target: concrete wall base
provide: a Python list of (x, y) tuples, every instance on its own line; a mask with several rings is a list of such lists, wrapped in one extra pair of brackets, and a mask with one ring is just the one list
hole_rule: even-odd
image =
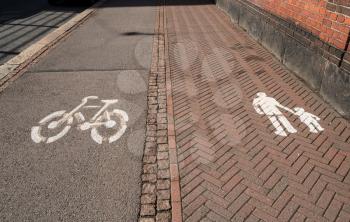
[(350, 70), (341, 67), (336, 62), (342, 52), (341, 51), (328, 46), (327, 51), (325, 51), (327, 44), (323, 43), (322, 48), (313, 43), (322, 41), (306, 32), (307, 39), (299, 34), (302, 30), (296, 30), (291, 28), (286, 21), (260, 9), (253, 5), (241, 0), (216, 0), (217, 6), (228, 14), (231, 18), (232, 22), (237, 24), (248, 32), (252, 37), (266, 48), (273, 54), (289, 69), (302, 79), (315, 91), (316, 91), (342, 115), (347, 118), (350, 118)]

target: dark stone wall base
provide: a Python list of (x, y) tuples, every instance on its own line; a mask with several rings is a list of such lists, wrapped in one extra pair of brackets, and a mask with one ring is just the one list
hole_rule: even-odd
[(294, 25), (285, 21), (246, 2), (239, 0), (216, 0), (217, 6), (228, 14), (231, 18), (232, 22), (236, 23), (244, 29), (256, 40), (260, 43), (272, 53), (289, 69), (302, 79), (314, 90), (319, 92), (322, 97), (336, 109), (339, 113), (345, 117), (350, 118), (350, 71), (340, 67), (335, 64), (338, 55), (341, 51), (328, 46), (328, 51), (325, 50), (327, 43), (315, 44), (315, 42), (321, 43), (320, 40), (302, 30), (295, 30)]

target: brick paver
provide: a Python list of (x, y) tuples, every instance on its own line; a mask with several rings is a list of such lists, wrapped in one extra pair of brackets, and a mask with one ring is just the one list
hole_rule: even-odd
[[(184, 221), (307, 221), (350, 221), (350, 128), (349, 122), (342, 118), (303, 83), (285, 68), (265, 49), (249, 37), (244, 31), (232, 25), (229, 18), (214, 5), (206, 4), (181, 5), (181, 1), (171, 0), (165, 8), (168, 55), (172, 89), (177, 150), (180, 177), (182, 212)], [(326, 130), (315, 135), (292, 114), (284, 113), (298, 132), (284, 137), (273, 134), (274, 129), (268, 118), (257, 114), (251, 104), (257, 93), (261, 91), (275, 98), (282, 104), (291, 108), (302, 107), (321, 118), (320, 123)]]

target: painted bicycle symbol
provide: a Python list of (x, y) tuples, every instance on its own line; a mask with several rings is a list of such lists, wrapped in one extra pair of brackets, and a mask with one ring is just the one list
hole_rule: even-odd
[[(66, 135), (70, 130), (75, 119), (78, 124), (78, 130), (83, 131), (91, 129), (91, 137), (96, 143), (101, 144), (107, 141), (110, 143), (117, 141), (124, 133), (127, 127), (128, 116), (125, 111), (118, 109), (111, 110), (110, 106), (117, 103), (118, 99), (110, 100), (100, 100), (105, 105), (99, 106), (86, 106), (86, 103), (90, 100), (95, 100), (99, 98), (96, 96), (86, 96), (79, 105), (69, 112), (62, 110), (51, 113), (40, 121), (38, 126), (31, 127), (31, 138), (36, 143), (51, 143), (56, 141)], [(92, 118), (88, 120), (86, 120), (80, 109), (97, 109), (100, 108)], [(44, 129), (52, 133), (55, 131), (54, 135), (48, 136), (42, 136)], [(103, 135), (107, 133), (107, 136)]]

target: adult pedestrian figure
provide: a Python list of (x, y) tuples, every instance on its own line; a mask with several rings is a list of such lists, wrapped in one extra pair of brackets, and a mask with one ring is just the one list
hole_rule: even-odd
[(310, 113), (306, 112), (303, 108), (297, 107), (294, 108), (295, 112), (295, 115), (299, 116), (300, 121), (307, 125), (309, 127), (309, 131), (313, 133), (317, 133), (324, 130), (324, 129), (319, 123), (320, 118)]
[(271, 97), (268, 97), (265, 93), (261, 92), (259, 92), (258, 94), (257, 92), (257, 96), (253, 101), (253, 106), (257, 113), (261, 115), (265, 114), (269, 119), (275, 128), (276, 129), (274, 133), (281, 136), (287, 136), (287, 134), (284, 129), (285, 129), (290, 133), (296, 133), (297, 131), (290, 123), (288, 120), (279, 109), (280, 108), (281, 108), (294, 114), (293, 110), (290, 109), (281, 105), (278, 101)]

